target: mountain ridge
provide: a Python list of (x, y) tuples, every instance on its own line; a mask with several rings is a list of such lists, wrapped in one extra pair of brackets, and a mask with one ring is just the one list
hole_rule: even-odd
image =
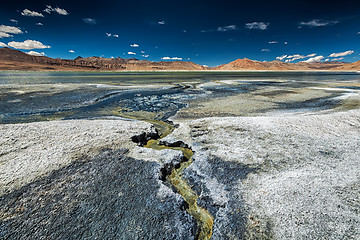
[(247, 58), (237, 59), (231, 62), (215, 67), (207, 67), (188, 61), (164, 61), (156, 62), (145, 60), (140, 60), (135, 58), (125, 59), (120, 57), (112, 58), (97, 57), (97, 56), (83, 58), (79, 56), (74, 59), (70, 59), (52, 58), (44, 56), (33, 56), (18, 50), (5, 47), (0, 49), (0, 70), (58, 70), (67, 71), (76, 70), (112, 71), (178, 71), (200, 71), (204, 70), (227, 71), (327, 71), (360, 71), (360, 61), (352, 63), (336, 62), (306, 63), (307, 62), (291, 63), (287, 63), (276, 60), (269, 62), (264, 62), (253, 60)]

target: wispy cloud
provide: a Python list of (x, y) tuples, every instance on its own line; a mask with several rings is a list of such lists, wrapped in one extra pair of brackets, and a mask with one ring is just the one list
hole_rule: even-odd
[(338, 53), (333, 53), (328, 56), (330, 57), (342, 57), (353, 54), (355, 52), (351, 50), (347, 51)]
[(321, 27), (331, 25), (337, 24), (340, 21), (337, 21), (333, 20), (333, 21), (317, 19), (313, 19), (313, 20), (306, 22), (300, 22), (299, 24), (299, 28), (306, 27)]
[(260, 51), (265, 52), (270, 52), (270, 49), (263, 49)]
[(237, 30), (237, 26), (235, 25), (229, 25), (227, 26), (217, 27), (217, 31), (221, 32), (225, 32), (230, 31)]
[(43, 49), (50, 48), (50, 46), (45, 45), (38, 41), (34, 40), (26, 40), (23, 42), (17, 42), (13, 41), (8, 43), (9, 46), (18, 49), (23, 49), (27, 50), (38, 49)]
[(281, 61), (287, 58), (287, 55), (284, 55), (276, 57), (276, 59)]
[(263, 22), (253, 22), (251, 23), (246, 23), (245, 26), (246, 28), (251, 29), (266, 30), (267, 30), (267, 29), (270, 24), (271, 23)]
[(307, 57), (299, 54), (293, 54), (295, 55), (290, 55), (286, 57), (289, 61), (290, 62), (300, 59), (303, 59)]
[(18, 22), (18, 21), (14, 19), (10, 19), (10, 21), (17, 24)]
[(165, 60), (182, 60), (182, 58), (178, 57), (163, 57), (160, 59)]
[(45, 16), (41, 13), (34, 11), (32, 11), (28, 9), (24, 9), (21, 13), (21, 15), (25, 16), (38, 17), (43, 17)]
[(17, 27), (4, 25), (0, 25), (0, 38), (8, 37), (12, 37), (11, 33), (12, 34), (19, 34), (23, 33), (21, 29)]
[(286, 63), (288, 63), (301, 59), (309, 58), (314, 57), (318, 54), (314, 53), (311, 53), (313, 54), (303, 55), (298, 54), (288, 55), (283, 55), (279, 57), (276, 58), (276, 59), (281, 61), (285, 60)]
[(84, 22), (88, 24), (92, 24), (92, 25), (96, 24), (96, 19), (90, 18), (83, 18), (83, 22)]
[(165, 25), (167, 23), (164, 21), (159, 21), (158, 24), (161, 25)]
[(0, 38), (10, 37), (13, 36), (9, 34), (4, 32), (0, 32)]
[(69, 50), (69, 53), (75, 53), (75, 51), (73, 50)]
[(133, 52), (129, 52), (126, 54), (131, 55), (135, 55), (137, 54)]
[(0, 42), (0, 47), (7, 47), (7, 44), (3, 43), (4, 42)]
[(43, 26), (43, 23), (39, 23), (41, 22), (35, 24), (38, 26)]
[(325, 58), (322, 56), (315, 56), (317, 57), (310, 58), (302, 62), (309, 63), (319, 62), (323, 59)]
[(58, 8), (60, 7), (53, 8), (52, 6), (48, 5), (47, 4), (46, 9), (42, 10), (45, 12), (49, 14), (52, 14), (50, 13), (55, 12), (59, 14), (60, 15), (69, 15), (69, 13), (64, 9)]
[(47, 55), (43, 52), (30, 51), (26, 53), (29, 55), (36, 56), (43, 56)]
[(271, 44), (277, 44), (279, 42), (277, 41), (271, 41), (267, 43)]
[(343, 57), (339, 58), (335, 58), (331, 60), (333, 61), (340, 61), (344, 59)]
[(134, 44), (129, 45), (132, 47), (139, 47), (139, 45), (134, 43)]
[(109, 37), (113, 37), (117, 38), (120, 36), (117, 34), (106, 33), (106, 36)]
[(148, 55), (144, 54), (146, 55), (141, 55), (146, 58), (150, 56)]

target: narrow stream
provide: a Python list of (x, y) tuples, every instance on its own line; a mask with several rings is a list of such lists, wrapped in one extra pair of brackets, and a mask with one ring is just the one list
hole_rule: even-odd
[(157, 150), (170, 149), (180, 151), (182, 151), (184, 157), (182, 162), (178, 165), (174, 166), (165, 176), (162, 180), (170, 183), (183, 198), (187, 206), (186, 210), (190, 215), (194, 217), (197, 223), (197, 231), (195, 239), (202, 240), (206, 240), (211, 239), (214, 219), (212, 215), (208, 211), (197, 204), (197, 200), (199, 197), (194, 190), (193, 191), (187, 182), (183, 177), (183, 171), (193, 163), (193, 152), (190, 147), (172, 146), (167, 146), (159, 141), (173, 132), (174, 127), (171, 123), (153, 119), (149, 119), (145, 117), (148, 114), (132, 112), (125, 113), (125, 112), (120, 111), (116, 114), (122, 117), (144, 121), (151, 123), (155, 128), (158, 133), (157, 139), (150, 139), (142, 146), (148, 148)]

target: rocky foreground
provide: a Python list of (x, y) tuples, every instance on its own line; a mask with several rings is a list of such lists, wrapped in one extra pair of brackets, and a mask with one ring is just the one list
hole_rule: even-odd
[[(163, 141), (172, 142), (181, 140), (190, 145), (195, 152), (193, 164), (185, 170), (185, 177), (199, 195), (199, 204), (207, 209), (215, 218), (212, 239), (360, 239), (360, 169), (360, 110), (337, 113), (263, 117), (244, 117), (206, 118), (195, 120), (175, 120), (180, 126)], [(159, 179), (163, 164), (181, 157), (179, 153), (173, 150), (158, 151), (140, 147), (130, 140), (132, 136), (150, 131), (150, 125), (139, 121), (107, 120), (71, 120), (24, 124), (2, 125), (0, 131), (0, 239), (97, 239), (194, 239), (196, 228), (194, 220), (187, 214), (181, 197)]]

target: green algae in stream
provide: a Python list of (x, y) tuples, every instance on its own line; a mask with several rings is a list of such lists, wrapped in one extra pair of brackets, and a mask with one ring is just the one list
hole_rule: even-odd
[(144, 147), (159, 150), (169, 149), (181, 151), (186, 159), (186, 161), (182, 162), (178, 168), (174, 167), (171, 172), (166, 178), (170, 183), (183, 198), (189, 207), (186, 210), (189, 214), (195, 218), (198, 228), (195, 239), (206, 240), (211, 239), (214, 221), (214, 217), (205, 209), (201, 207), (197, 204), (197, 200), (199, 197), (191, 188), (183, 177), (183, 171), (193, 163), (193, 152), (190, 148), (184, 147), (171, 147), (160, 143), (160, 140), (173, 132), (174, 128), (172, 124), (154, 119), (155, 117), (159, 117), (159, 114), (140, 111), (136, 112), (132, 111), (125, 112), (118, 108), (115, 112), (118, 116), (145, 121), (154, 125), (159, 133), (160, 137), (158, 140), (150, 139)]

